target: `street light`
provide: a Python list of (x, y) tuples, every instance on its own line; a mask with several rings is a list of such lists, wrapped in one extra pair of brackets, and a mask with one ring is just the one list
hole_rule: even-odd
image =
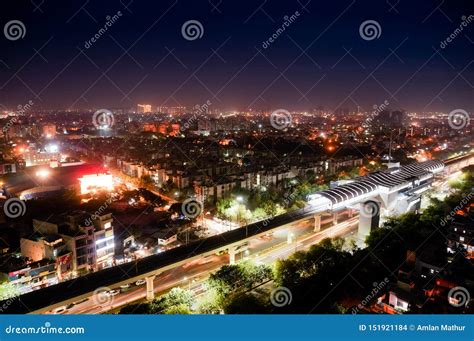
[(237, 196), (236, 199), (238, 202), (242, 203), (244, 200), (242, 196)]
[(36, 175), (41, 178), (47, 178), (45, 177), (49, 176), (49, 171), (45, 169), (42, 169), (38, 171), (37, 170)]
[(183, 282), (184, 282), (188, 281), (188, 287), (188, 291), (190, 291), (191, 287), (191, 282), (190, 278), (189, 281), (188, 278), (186, 275), (184, 278), (183, 276)]

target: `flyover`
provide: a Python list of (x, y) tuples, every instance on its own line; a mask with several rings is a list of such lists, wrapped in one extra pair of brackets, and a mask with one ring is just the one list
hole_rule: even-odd
[(441, 173), (445, 166), (442, 161), (432, 160), (425, 162), (393, 167), (351, 180), (340, 186), (322, 191), (309, 196), (308, 200), (309, 206), (321, 207), (331, 212), (349, 208), (356, 208), (360, 211), (359, 230), (359, 237), (364, 238), (370, 234), (371, 229), (378, 227), (381, 215), (388, 216), (396, 216), (407, 212), (419, 210), (421, 202), (421, 194), (430, 188), (436, 174)]
[[(396, 215), (397, 206), (401, 205), (405, 211), (416, 209), (421, 193), (428, 189), (435, 176), (445, 170), (445, 164), (440, 161), (428, 161), (405, 166), (392, 168), (355, 179), (343, 185), (310, 195), (308, 205), (304, 208), (244, 226), (240, 228), (201, 240), (155, 255), (82, 276), (78, 278), (22, 295), (16, 298), (0, 302), (0, 307), (6, 307), (2, 313), (43, 313), (64, 305), (92, 296), (95, 290), (102, 287), (115, 288), (144, 278), (147, 282), (147, 298), (152, 299), (154, 294), (153, 279), (161, 273), (194, 260), (222, 251), (228, 251), (231, 264), (235, 259), (235, 254), (241, 245), (252, 238), (258, 237), (298, 221), (315, 218), (315, 231), (320, 229), (322, 214), (332, 213), (337, 221), (337, 213), (343, 210), (359, 208), (359, 235), (366, 236), (372, 228), (378, 227), (381, 208)], [(472, 155), (457, 160), (467, 165), (472, 164), (474, 160)], [(457, 163), (451, 162), (450, 168)]]

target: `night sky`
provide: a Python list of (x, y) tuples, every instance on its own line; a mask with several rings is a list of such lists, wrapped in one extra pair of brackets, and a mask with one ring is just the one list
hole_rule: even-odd
[[(0, 108), (14, 108), (31, 100), (41, 109), (132, 108), (138, 103), (169, 106), (202, 104), (209, 100), (214, 106), (223, 110), (269, 109), (280, 108), (291, 110), (354, 108), (358, 105), (367, 110), (388, 100), (391, 108), (413, 111), (449, 111), (458, 108), (473, 112), (474, 106), (474, 19), (443, 49), (439, 45), (461, 25), (464, 16), (474, 15), (474, 1), (380, 0), (296, 1), (164, 0), (154, 1), (136, 0), (84, 1), (3, 0), (0, 6), (1, 29), (10, 20), (20, 20), (26, 28), (25, 37), (12, 41), (0, 33)], [(380, 37), (372, 40), (363, 40), (358, 29), (365, 20), (375, 20), (381, 27)], [(187, 20), (198, 20), (203, 26), (202, 38), (186, 40), (180, 30)], [(123, 13), (97, 41), (88, 48), (84, 45), (105, 25), (107, 18), (119, 12)], [(296, 10), (300, 14), (269, 47), (262, 46)]]

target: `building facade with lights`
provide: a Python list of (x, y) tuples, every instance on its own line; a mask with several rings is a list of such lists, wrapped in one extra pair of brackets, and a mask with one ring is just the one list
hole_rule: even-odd
[(91, 215), (85, 212), (80, 211), (62, 215), (49, 220), (33, 219), (33, 226), (35, 231), (42, 234), (52, 234), (59, 235), (63, 240), (68, 250), (72, 252), (72, 270), (77, 273), (100, 270), (114, 265), (115, 249), (113, 224), (112, 214)]

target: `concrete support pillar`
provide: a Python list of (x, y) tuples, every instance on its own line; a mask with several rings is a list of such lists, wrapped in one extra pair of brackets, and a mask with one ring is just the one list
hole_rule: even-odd
[(314, 232), (319, 232), (321, 229), (321, 216), (319, 215), (315, 215), (314, 218)]
[(348, 212), (348, 217), (351, 218), (353, 217), (354, 211), (351, 209), (349, 209)]
[(228, 251), (229, 255), (229, 263), (230, 265), (234, 265), (236, 261), (235, 258), (236, 253), (235, 248), (236, 247), (230, 247)]
[(363, 240), (369, 235), (372, 230), (379, 227), (380, 215), (380, 204), (374, 201), (370, 200), (360, 204), (359, 224), (358, 233), (359, 238)]
[(338, 213), (336, 212), (334, 212), (332, 217), (333, 219), (332, 218), (333, 222), (333, 225), (337, 225), (338, 223)]
[(145, 277), (146, 285), (146, 299), (150, 301), (154, 299), (154, 282), (155, 276)]
[(416, 203), (414, 203), (411, 207), (410, 211), (417, 213), (420, 212), (421, 206), (421, 195), (419, 199), (419, 200), (416, 201)]
[(294, 239), (294, 233), (290, 231), (289, 231), (287, 235), (287, 244), (289, 244), (293, 243)]

